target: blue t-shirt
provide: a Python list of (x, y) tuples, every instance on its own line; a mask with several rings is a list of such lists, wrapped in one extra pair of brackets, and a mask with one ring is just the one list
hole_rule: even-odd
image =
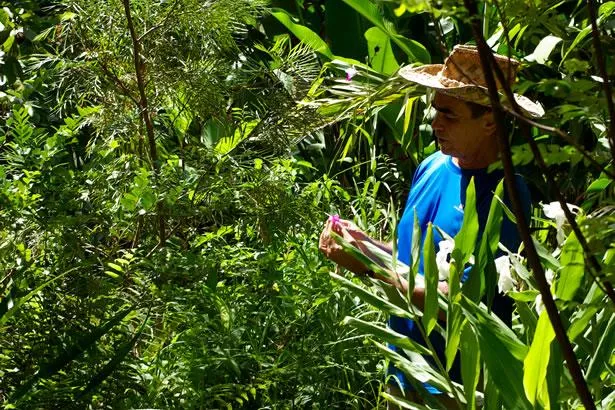
[[(440, 152), (436, 152), (423, 161), (415, 172), (411, 188), (404, 212), (398, 226), (398, 259), (409, 265), (415, 212), (417, 215), (422, 235), (420, 248), (422, 250), (428, 223), (431, 222), (453, 238), (460, 229), (463, 221), (466, 190), (472, 176), (475, 184), (480, 237), (487, 219), (494, 191), (503, 177), (502, 170), (488, 173), (486, 169), (476, 169), (470, 170), (462, 169), (454, 163), (451, 157)], [(392, 329), (417, 341), (425, 343), (415, 323), (408, 319), (392, 316), (389, 321), (389, 325)], [(520, 243), (516, 227), (508, 218), (504, 216), (500, 234), (500, 242), (510, 250), (516, 251)], [(506, 323), (510, 325), (512, 313), (512, 300), (502, 295), (496, 295), (493, 302), (493, 311)], [(516, 184), (528, 218), (530, 211), (530, 198), (527, 186), (521, 177), (517, 177)], [(444, 358), (445, 340), (436, 332), (432, 332), (430, 339), (440, 358)], [(390, 365), (388, 374), (397, 376), (404, 389), (413, 390), (402, 371)], [(449, 374), (453, 379), (460, 382), (460, 371), (458, 357)], [(434, 240), (437, 253), (439, 242), (443, 240), (438, 231), (434, 229)], [(419, 266), (419, 274), (423, 275), (423, 256), (421, 251)], [(441, 393), (432, 386), (424, 385), (431, 394)], [(425, 358), (433, 364), (432, 358)], [(399, 350), (394, 346), (389, 346), (394, 350)]]

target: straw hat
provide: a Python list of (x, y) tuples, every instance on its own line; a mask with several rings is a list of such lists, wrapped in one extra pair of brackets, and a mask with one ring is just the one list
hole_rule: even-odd
[[(484, 76), (478, 52), (476, 46), (457, 45), (443, 64), (433, 64), (416, 67), (407, 66), (400, 69), (399, 75), (409, 81), (425, 86), (454, 97), (486, 106), (490, 105), (486, 82)], [(494, 54), (495, 59), (510, 87), (514, 83), (519, 61), (505, 56)], [(541, 105), (521, 95), (514, 94), (514, 98), (521, 109), (527, 114), (533, 117), (540, 117), (544, 115), (544, 110)], [(501, 85), (496, 77), (497, 87), (500, 94), (500, 99), (503, 105), (511, 106), (501, 90)]]

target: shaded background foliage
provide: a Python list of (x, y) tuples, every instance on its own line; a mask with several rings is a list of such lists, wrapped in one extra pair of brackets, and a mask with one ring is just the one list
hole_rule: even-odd
[[(131, 1), (129, 5), (142, 52), (136, 65), (123, 1), (70, 1), (0, 1), (0, 208), (0, 328), (0, 396), (6, 408), (94, 407), (115, 408), (149, 407), (246, 408), (276, 407), (367, 408), (382, 405), (383, 360), (360, 330), (339, 324), (348, 315), (380, 323), (385, 317), (326, 274), (332, 267), (317, 253), (317, 235), (328, 213), (353, 216), (362, 228), (381, 239), (391, 238), (392, 219), (402, 209), (414, 168), (435, 149), (424, 92), (400, 80), (394, 73), (401, 64), (440, 62), (454, 44), (473, 41), (465, 10), (450, 2), (293, 1)], [(524, 59), (518, 89), (543, 102), (547, 112), (544, 124), (563, 128), (604, 167), (611, 161), (605, 136), (609, 125), (590, 41), (586, 6), (577, 2), (505, 2), (485, 5), (484, 31), (495, 51)], [(601, 257), (613, 249), (612, 230), (594, 229), (611, 220), (612, 182), (562, 139), (533, 130), (568, 201), (584, 204), (587, 212), (603, 216), (585, 223), (594, 252)], [(554, 199), (526, 147), (520, 139), (512, 152), (531, 184), (535, 201)], [(604, 50), (609, 72), (613, 76), (613, 7), (601, 6)], [(601, 320), (580, 343), (583, 351), (589, 351), (607, 322)], [(540, 221), (535, 236), (546, 246), (555, 246), (555, 235)], [(574, 301), (582, 303), (592, 281), (586, 278)], [(142, 100), (146, 99), (153, 127), (144, 122)], [(602, 378), (603, 393), (612, 390), (613, 378)], [(344, 78), (350, 66), (359, 71), (349, 82)], [(140, 68), (145, 80), (141, 91), (137, 72)], [(530, 343), (533, 332), (522, 330)], [(156, 141), (148, 146), (150, 130)]]

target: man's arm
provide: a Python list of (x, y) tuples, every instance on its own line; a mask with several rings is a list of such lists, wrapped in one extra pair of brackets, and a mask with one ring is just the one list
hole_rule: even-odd
[[(320, 237), (319, 245), (319, 249), (332, 261), (356, 274), (363, 276), (371, 272), (365, 265), (346, 253), (340, 245), (331, 237), (330, 232), (332, 231), (341, 236), (347, 241), (358, 248), (361, 248), (358, 241), (368, 241), (389, 254), (393, 252), (391, 243), (385, 243), (374, 239), (370, 237), (358, 228), (354, 223), (344, 220), (340, 220), (334, 224), (332, 221), (327, 221)], [(408, 292), (408, 284), (407, 280), (391, 272), (390, 277), (386, 277), (378, 274), (374, 274), (374, 278), (390, 284), (394, 286), (404, 295)], [(424, 309), (425, 295), (425, 287), (416, 285), (414, 288), (411, 298), (412, 303), (418, 307), (421, 311)], [(437, 288), (444, 294), (448, 294), (448, 284), (444, 281), (440, 281)], [(446, 320), (446, 313), (443, 311), (439, 311), (439, 320)]]

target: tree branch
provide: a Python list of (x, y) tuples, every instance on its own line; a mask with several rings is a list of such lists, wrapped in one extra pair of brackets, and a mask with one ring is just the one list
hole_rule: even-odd
[[(564, 196), (558, 188), (553, 176), (548, 172), (548, 168), (537, 145), (530, 132), (528, 124), (536, 123), (528, 119), (520, 126), (523, 135), (527, 141), (538, 164), (549, 185), (555, 193), (556, 197), (584, 252), (584, 257), (590, 268), (589, 273), (598, 286), (611, 300), (615, 306), (615, 292), (611, 283), (608, 281), (601, 282), (600, 275), (601, 277), (602, 268), (591, 251), (587, 242), (565, 200)], [(498, 65), (492, 62), (495, 74), (502, 85), (504, 91), (511, 105), (512, 109), (507, 112), (513, 112), (516, 117), (524, 118), (511, 90), (504, 78), (503, 73)], [(499, 11), (499, 2), (496, 0), (496, 5)], [(585, 150), (579, 149), (580, 152), (586, 154)], [(566, 133), (560, 132), (567, 137)]]

